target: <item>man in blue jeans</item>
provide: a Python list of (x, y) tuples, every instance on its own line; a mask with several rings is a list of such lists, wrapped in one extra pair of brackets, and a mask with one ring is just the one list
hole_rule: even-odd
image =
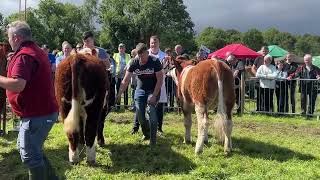
[[(120, 94), (121, 94), (125, 91), (132, 76), (133, 72), (137, 75), (137, 85), (135, 93), (135, 103), (136, 109), (141, 126), (143, 134), (143, 140), (150, 139), (150, 145), (152, 146), (156, 144), (157, 122), (157, 116), (156, 109), (157, 103), (159, 99), (159, 94), (163, 81), (163, 73), (161, 64), (159, 60), (154, 57), (150, 56), (147, 50), (147, 46), (143, 43), (139, 43), (136, 47), (136, 50), (138, 54), (138, 57), (134, 58), (130, 63), (120, 87), (119, 93), (117, 97), (117, 101), (119, 102), (121, 98)], [(149, 116), (149, 123), (147, 123), (145, 115), (146, 109)]]
[(8, 67), (7, 77), (0, 76), (0, 87), (6, 89), (6, 93), (13, 112), (21, 118), (19, 133), (17, 142), (22, 162), (28, 167), (29, 173), (29, 179), (33, 180), (58, 179), (46, 156), (43, 153), (43, 144), (58, 116), (58, 108), (54, 93), (50, 64), (47, 54), (32, 41), (31, 29), (27, 23), (22, 21), (15, 21), (8, 25), (7, 31), (9, 42), (14, 52)]

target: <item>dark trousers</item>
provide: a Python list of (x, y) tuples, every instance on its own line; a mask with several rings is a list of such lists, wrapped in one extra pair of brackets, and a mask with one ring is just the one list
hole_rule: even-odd
[(176, 86), (172, 78), (173, 77), (166, 77), (166, 86), (168, 98), (168, 106), (170, 107), (174, 107), (174, 99), (176, 91)]
[(236, 100), (237, 108), (236, 108), (238, 115), (241, 111), (241, 98), (240, 100), (241, 97), (240, 92), (240, 88), (236, 88), (235, 91), (236, 96)]
[(270, 112), (274, 111), (273, 110), (273, 97), (274, 89), (265, 88), (261, 88), (261, 96), (262, 94), (261, 101), (261, 111)]
[[(138, 112), (136, 108), (135, 109), (135, 113), (133, 126), (133, 130), (138, 131), (139, 129), (140, 124), (139, 121), (138, 116)], [(145, 117), (145, 114), (144, 115)]]
[(261, 111), (262, 104), (261, 101), (261, 96), (262, 98), (261, 92), (262, 88), (260, 86), (259, 82), (255, 84), (257, 94), (256, 105), (256, 111)]
[[(128, 106), (128, 87), (124, 92), (124, 103), (125, 107)], [(117, 92), (118, 93), (119, 93), (121, 82), (123, 79), (121, 78), (117, 78), (116, 86)], [(120, 107), (120, 103), (117, 103), (117, 105), (120, 109), (119, 105)]]
[(291, 109), (292, 113), (295, 113), (295, 109), (296, 101), (295, 97), (296, 89), (296, 81), (287, 81), (288, 90), (289, 90), (290, 95), (289, 99), (290, 98)]
[(303, 114), (305, 114), (307, 109), (307, 97), (309, 98), (308, 109), (308, 114), (313, 114), (314, 112), (316, 99), (317, 97), (317, 91), (313, 86), (312, 88), (311, 82), (309, 86), (309, 84), (301, 87), (301, 109)]
[(158, 119), (158, 129), (162, 131), (163, 118), (164, 112), (164, 104), (166, 103), (158, 103), (156, 109), (156, 111)]
[(288, 106), (288, 91), (287, 87), (286, 82), (282, 81), (283, 82), (276, 82), (276, 89), (275, 89), (277, 101), (277, 111), (280, 112), (288, 112), (289, 107)]
[(132, 96), (131, 100), (132, 99), (131, 105), (135, 110), (135, 105), (134, 96), (136, 88), (136, 85), (131, 85), (131, 98)]

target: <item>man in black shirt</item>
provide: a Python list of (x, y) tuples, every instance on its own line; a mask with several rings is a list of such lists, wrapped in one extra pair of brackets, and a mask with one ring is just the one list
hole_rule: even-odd
[[(298, 64), (294, 62), (292, 62), (293, 56), (293, 54), (289, 52), (286, 56), (286, 64), (284, 66), (284, 72), (285, 70), (288, 74), (288, 76), (292, 75), (297, 70), (298, 66)], [(291, 109), (292, 113), (295, 113), (295, 107), (296, 101), (295, 101), (296, 83), (298, 81), (294, 80), (289, 80), (291, 81), (287, 81), (287, 85), (290, 93), (290, 97)]]
[[(301, 96), (301, 107), (302, 113), (300, 114), (304, 115), (307, 113), (308, 117), (309, 116), (313, 114), (315, 109), (315, 103), (317, 98), (318, 90), (317, 81), (313, 80), (301, 80), (300, 82)], [(304, 65), (298, 67), (296, 71), (286, 78), (289, 80), (299, 77), (302, 79), (315, 79), (319, 80), (320, 78), (320, 69), (316, 66), (312, 64), (312, 57), (309, 53), (304, 56)], [(307, 110), (307, 99), (309, 99), (308, 108), (308, 113)]]
[(244, 62), (239, 60), (235, 58), (235, 56), (230, 53), (226, 56), (226, 61), (228, 65), (232, 71), (233, 73), (235, 89), (237, 109), (237, 114), (239, 114), (241, 113), (242, 103), (241, 105), (240, 85), (241, 77), (241, 73), (243, 73), (244, 69)]
[[(161, 64), (159, 60), (151, 56), (149, 56), (146, 44), (140, 43), (136, 46), (136, 50), (138, 54), (138, 57), (134, 58), (130, 63), (120, 87), (119, 94), (123, 93), (127, 87), (133, 73), (134, 72), (137, 77), (137, 85), (134, 98), (135, 102), (136, 110), (138, 114), (138, 118), (140, 122), (143, 134), (144, 134), (143, 139), (144, 140), (150, 139), (150, 145), (156, 145), (157, 121), (157, 116), (156, 109), (157, 103), (159, 99), (160, 89), (162, 85), (163, 81), (163, 73)], [(149, 115), (149, 124), (147, 124), (145, 114), (146, 108)], [(117, 101), (119, 102), (122, 96), (117, 96)]]

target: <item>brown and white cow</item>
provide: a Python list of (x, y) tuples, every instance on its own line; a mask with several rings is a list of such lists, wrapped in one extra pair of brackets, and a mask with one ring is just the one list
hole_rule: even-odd
[(88, 50), (83, 50), (85, 51), (75, 54), (75, 53), (68, 57), (59, 64), (56, 70), (55, 83), (56, 94), (60, 112), (64, 125), (64, 131), (66, 132), (69, 142), (69, 161), (74, 164), (79, 163), (79, 149), (78, 145), (86, 143), (87, 161), (90, 164), (94, 164), (96, 159), (96, 154), (94, 142), (97, 134), (98, 143), (104, 143), (103, 132), (104, 119), (108, 108), (107, 100), (108, 98), (109, 80), (106, 68), (103, 62), (98, 59), (95, 55), (97, 51), (88, 52)]
[(195, 65), (193, 61), (187, 61), (184, 57), (178, 56), (174, 63), (176, 67), (171, 73), (177, 85), (177, 90), (178, 98), (182, 107), (184, 116), (185, 136), (185, 143), (191, 143), (191, 130), (192, 120), (191, 115), (194, 108), (196, 112), (198, 123), (198, 135), (195, 149), (195, 153), (198, 154), (203, 151), (204, 142), (208, 140), (208, 124), (209, 126), (208, 110), (213, 109), (217, 107), (217, 117), (214, 125), (215, 127), (215, 133), (218, 141), (224, 143), (224, 151), (227, 155), (231, 151), (232, 147), (231, 138), (232, 126), (233, 126), (231, 113), (235, 102), (234, 83), (233, 75), (229, 67), (223, 62), (216, 60), (212, 60), (210, 59), (202, 61)]

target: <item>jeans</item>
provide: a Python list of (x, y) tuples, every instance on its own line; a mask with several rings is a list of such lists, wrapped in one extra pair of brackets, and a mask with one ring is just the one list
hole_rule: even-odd
[[(150, 145), (155, 145), (156, 143), (157, 123), (157, 116), (156, 107), (151, 105), (147, 105), (148, 98), (152, 93), (154, 91), (145, 91), (142, 89), (136, 89), (135, 94), (135, 100), (136, 112), (138, 117), (139, 123), (140, 121), (142, 131), (144, 135), (145, 136), (150, 138)], [(149, 122), (147, 122), (145, 115), (146, 111), (148, 113), (149, 117)]]
[(45, 157), (42, 150), (44, 142), (48, 135), (53, 125), (57, 121), (58, 115), (57, 111), (49, 115), (34, 117), (22, 118), (20, 123), (20, 127), (17, 142), (18, 150), (19, 150), (22, 162), (29, 168), (33, 168), (45, 165), (44, 164), (44, 159)]

